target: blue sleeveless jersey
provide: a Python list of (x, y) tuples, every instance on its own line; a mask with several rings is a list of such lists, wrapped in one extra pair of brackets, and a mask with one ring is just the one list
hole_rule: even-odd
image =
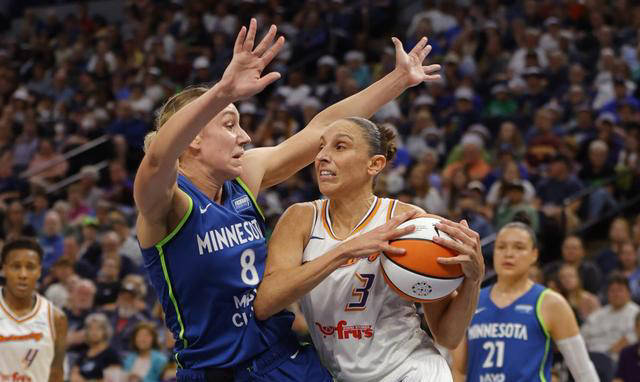
[(467, 331), (468, 345), (467, 382), (482, 382), (551, 381), (551, 369), (552, 363), (550, 345), (550, 336), (543, 323), (540, 313), (540, 303), (546, 290), (543, 285), (534, 284), (532, 288), (507, 307), (499, 308), (490, 299), (491, 287), (483, 288), (480, 293), (478, 306)]
[(165, 322), (176, 340), (174, 355), (179, 366), (188, 369), (233, 367), (263, 352), (290, 333), (294, 315), (288, 312), (281, 312), (264, 321), (256, 320), (253, 313), (253, 303), (258, 285), (264, 273), (267, 253), (264, 220), (252, 194), (240, 179), (224, 182), (222, 195), (223, 205), (217, 204), (200, 191), (184, 175), (178, 174), (178, 187), (190, 197), (190, 207), (174, 231), (154, 247), (142, 249), (145, 267), (165, 313)]

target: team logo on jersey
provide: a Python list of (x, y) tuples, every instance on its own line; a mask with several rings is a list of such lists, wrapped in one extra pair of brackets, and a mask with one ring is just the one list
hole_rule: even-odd
[(515, 306), (515, 310), (518, 312), (520, 312), (526, 314), (530, 314), (533, 310), (533, 306), (529, 305), (526, 305), (520, 304)]
[(333, 337), (334, 334), (336, 334), (339, 340), (352, 338), (355, 339), (369, 338), (373, 337), (374, 333), (374, 328), (370, 325), (356, 325), (346, 326), (347, 322), (344, 320), (340, 320), (336, 326), (325, 326), (317, 322), (315, 324), (325, 338), (329, 336)]
[(240, 212), (250, 208), (251, 206), (251, 202), (250, 198), (246, 195), (245, 195), (238, 198), (232, 200), (232, 204), (236, 212)]
[(0, 342), (4, 342), (23, 341), (33, 340), (37, 342), (41, 340), (43, 338), (43, 334), (39, 332), (33, 332), (35, 333), (31, 333), (24, 335), (11, 335), (3, 336), (5, 335), (0, 335)]
[(0, 381), (23, 382), (32, 382), (32, 378), (27, 375), (21, 374), (17, 372), (15, 372), (11, 374), (4, 374), (0, 371)]

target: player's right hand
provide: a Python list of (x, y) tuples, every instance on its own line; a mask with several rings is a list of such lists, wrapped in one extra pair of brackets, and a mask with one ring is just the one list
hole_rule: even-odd
[(416, 217), (419, 213), (417, 210), (412, 210), (394, 217), (384, 224), (366, 233), (347, 240), (340, 245), (346, 251), (346, 255), (351, 258), (360, 258), (383, 252), (400, 255), (405, 253), (404, 249), (389, 245), (389, 241), (400, 237), (415, 231), (415, 226), (411, 225), (401, 228), (396, 228), (401, 224)]
[(220, 81), (225, 93), (231, 97), (234, 101), (249, 97), (260, 92), (268, 85), (280, 78), (280, 73), (272, 72), (262, 76), (262, 72), (279, 52), (284, 45), (285, 37), (281, 36), (273, 43), (277, 30), (276, 26), (272, 25), (262, 41), (254, 48), (257, 26), (257, 20), (252, 17), (248, 30), (244, 25), (237, 36), (234, 47), (232, 60), (227, 67)]

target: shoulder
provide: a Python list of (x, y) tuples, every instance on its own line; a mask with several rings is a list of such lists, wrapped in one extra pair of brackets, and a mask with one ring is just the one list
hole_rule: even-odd
[(315, 214), (315, 209), (314, 202), (305, 202), (301, 203), (296, 203), (287, 208), (278, 221), (277, 226), (278, 227), (286, 229), (287, 231), (296, 235), (300, 234), (306, 236), (310, 233), (311, 228)]
[(540, 304), (541, 311), (545, 324), (549, 325), (556, 320), (565, 320), (568, 314), (572, 315), (572, 309), (567, 300), (559, 293), (550, 289), (545, 289), (542, 293)]
[(543, 290), (541, 298), (542, 298), (541, 305), (542, 308), (550, 308), (551, 310), (564, 307), (569, 305), (566, 299), (562, 295), (555, 291), (547, 288)]
[[(394, 212), (394, 216), (407, 212), (412, 211), (417, 211), (422, 214), (432, 216), (436, 216), (434, 215), (430, 215), (428, 214), (421, 208), (412, 204), (405, 203), (398, 200), (397, 202), (396, 200), (396, 206)], [(392, 202), (394, 201), (393, 199)]]
[(53, 319), (53, 323), (57, 334), (62, 332), (66, 333), (68, 323), (66, 314), (59, 308), (49, 301), (52, 311)]
[(314, 216), (316, 208), (316, 202), (303, 202), (301, 203), (296, 203), (287, 208), (283, 214), (281, 218), (282, 219), (286, 217), (288, 219), (310, 219)]

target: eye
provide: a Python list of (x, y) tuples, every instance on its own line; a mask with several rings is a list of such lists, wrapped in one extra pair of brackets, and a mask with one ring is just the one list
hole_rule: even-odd
[(341, 143), (340, 143), (336, 145), (336, 149), (340, 151), (341, 150), (345, 149), (346, 147), (347, 146)]

